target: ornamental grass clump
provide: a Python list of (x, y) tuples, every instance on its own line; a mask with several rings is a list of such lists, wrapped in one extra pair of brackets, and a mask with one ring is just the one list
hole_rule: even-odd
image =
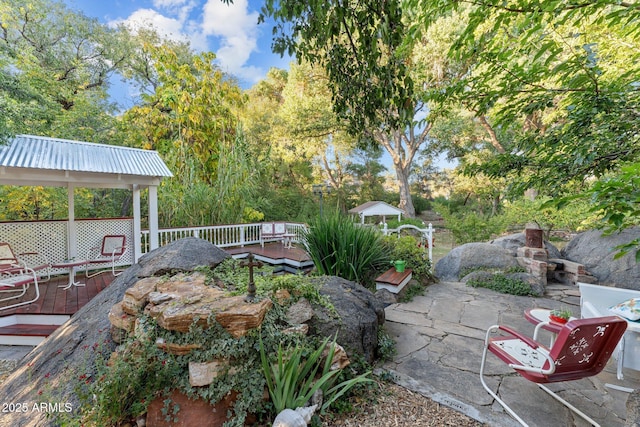
[(334, 214), (319, 218), (313, 222), (303, 236), (306, 248), (319, 274), (337, 276), (364, 284), (371, 282), (376, 273), (389, 263), (390, 255), (382, 241), (382, 236), (375, 228), (364, 227), (354, 223), (350, 218), (339, 214)]

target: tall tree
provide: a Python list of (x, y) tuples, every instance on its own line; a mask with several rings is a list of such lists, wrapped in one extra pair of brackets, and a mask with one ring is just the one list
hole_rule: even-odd
[(423, 108), (423, 104), (414, 97), (414, 85), (410, 70), (410, 51), (402, 48), (405, 28), (399, 2), (370, 0), (347, 4), (314, 0), (302, 2), (295, 0), (279, 1), (267, 0), (262, 11), (263, 15), (272, 17), (276, 22), (273, 50), (280, 53), (294, 53), (299, 61), (306, 61), (321, 66), (326, 73), (335, 111), (339, 118), (346, 120), (352, 133), (358, 135), (365, 141), (381, 144), (391, 154), (400, 187), (400, 205), (410, 217), (415, 215), (409, 191), (408, 173), (418, 148), (426, 139), (430, 125), (416, 121), (416, 112)]
[(115, 107), (108, 100), (107, 92), (109, 80), (127, 55), (122, 48), (127, 36), (118, 30), (108, 28), (81, 14), (70, 11), (62, 3), (43, 0), (1, 0), (0, 5), (0, 109), (0, 134), (30, 133), (104, 142), (113, 124), (112, 113)]
[[(619, 167), (620, 162), (635, 161), (640, 153), (639, 135), (637, 131), (639, 94), (636, 76), (640, 74), (640, 52), (634, 48), (640, 41), (640, 28), (634, 24), (640, 16), (640, 4), (608, 0), (597, 0), (583, 3), (527, 0), (511, 1), (483, 0), (469, 8), (469, 18), (464, 30), (452, 45), (450, 56), (464, 62), (476, 64), (469, 72), (453, 83), (442, 97), (458, 99), (479, 117), (493, 116), (494, 128), (513, 129), (513, 146), (492, 158), (482, 169), (493, 175), (511, 175), (519, 185), (513, 187), (519, 192), (530, 187), (561, 189), (561, 183), (594, 175), (599, 176), (608, 171)], [(436, 24), (437, 19), (463, 7), (456, 1), (405, 0), (406, 9), (420, 15), (416, 22), (428, 27)]]

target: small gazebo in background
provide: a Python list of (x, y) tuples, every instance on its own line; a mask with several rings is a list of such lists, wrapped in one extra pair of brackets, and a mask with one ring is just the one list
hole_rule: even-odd
[(397, 217), (398, 221), (400, 221), (402, 216), (405, 212), (401, 209), (400, 209), (382, 201), (370, 201), (349, 210), (350, 214), (358, 215), (362, 224), (364, 224), (366, 217), (382, 217), (382, 222), (386, 224), (386, 217), (388, 216)]

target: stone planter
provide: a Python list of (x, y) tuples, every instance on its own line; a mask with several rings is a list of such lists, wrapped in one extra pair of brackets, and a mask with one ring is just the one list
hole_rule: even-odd
[[(233, 393), (227, 396), (221, 401), (213, 405), (201, 399), (193, 400), (178, 390), (174, 390), (169, 397), (160, 396), (153, 400), (148, 408), (146, 423), (146, 427), (190, 427), (194, 426), (209, 427), (221, 427), (227, 420), (227, 412), (233, 404), (237, 396), (237, 393)], [(169, 409), (169, 414), (173, 414), (173, 409), (176, 405), (180, 408), (175, 415), (170, 415), (167, 421), (167, 415), (163, 414), (164, 401), (170, 398)]]

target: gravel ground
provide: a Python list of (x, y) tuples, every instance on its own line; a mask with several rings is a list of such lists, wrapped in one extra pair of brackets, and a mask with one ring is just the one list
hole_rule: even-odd
[(379, 382), (379, 393), (375, 400), (363, 401), (353, 404), (357, 410), (330, 420), (323, 420), (323, 427), (416, 427), (439, 426), (473, 427), (484, 425), (475, 420), (419, 394), (390, 382)]

